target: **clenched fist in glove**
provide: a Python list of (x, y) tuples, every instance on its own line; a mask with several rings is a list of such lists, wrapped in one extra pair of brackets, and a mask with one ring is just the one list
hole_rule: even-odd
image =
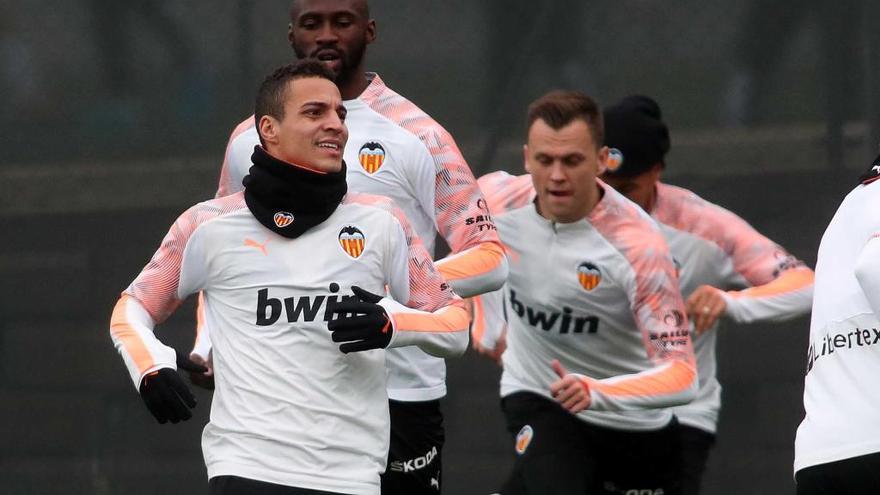
[[(144, 376), (139, 387), (139, 392), (147, 407), (161, 425), (169, 421), (175, 423), (190, 419), (192, 415), (190, 409), (196, 407), (196, 400), (192, 393), (175, 370), (170, 368), (162, 368)], [(186, 371), (197, 371), (201, 367), (201, 373), (208, 370), (192, 362), (192, 368)]]
[(345, 353), (384, 348), (390, 343), (393, 331), (390, 317), (384, 308), (378, 304), (383, 297), (352, 285), (352, 290), (357, 297), (359, 301), (345, 301), (338, 304), (332, 309), (332, 313), (339, 316), (329, 321), (328, 328), (332, 333), (332, 342), (343, 342), (339, 349)]

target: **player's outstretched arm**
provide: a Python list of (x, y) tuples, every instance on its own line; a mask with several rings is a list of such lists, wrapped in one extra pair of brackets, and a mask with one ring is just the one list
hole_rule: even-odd
[[(171, 378), (158, 379), (158, 388), (152, 387), (143, 388), (144, 378), (152, 373), (168, 368), (175, 371), (179, 362), (182, 368), (193, 373), (207, 370), (188, 359), (181, 359), (177, 352), (159, 341), (153, 331), (156, 324), (163, 321), (177, 309), (185, 298), (203, 288), (207, 277), (206, 259), (203, 236), (198, 235), (198, 227), (226, 213), (239, 209), (243, 201), (233, 199), (205, 202), (190, 208), (176, 220), (156, 252), (138, 276), (124, 292), (115, 307), (111, 319), (110, 332), (113, 343), (124, 360), (135, 388), (141, 393), (145, 389), (150, 397), (155, 390), (161, 397), (184, 398), (186, 394), (178, 393), (174, 396), (167, 392), (178, 389)], [(170, 420), (172, 416), (165, 415), (165, 420)], [(151, 404), (157, 404), (156, 400), (150, 400)], [(151, 407), (154, 412), (159, 409)]]
[(629, 262), (628, 278), (622, 278), (622, 282), (627, 286), (634, 323), (641, 333), (646, 355), (652, 366), (638, 372), (598, 379), (594, 377), (581, 377), (589, 388), (591, 397), (590, 409), (619, 411), (670, 407), (690, 402), (695, 397), (698, 387), (696, 364), (688, 322), (676, 272), (667, 244), (658, 230), (644, 223), (638, 230), (630, 230), (630, 224), (616, 225), (616, 230), (605, 230)]
[(436, 263), (441, 274), (461, 297), (468, 297), (498, 289), (506, 280), (509, 268), (507, 259), (499, 238), (486, 201), (473, 174), (451, 135), (437, 123), (423, 127), (417, 134), (426, 150), (425, 162), (421, 168), (424, 173), (416, 189), (419, 201), (426, 212), (433, 216), (437, 229), (451, 249), (451, 254)]
[(697, 288), (687, 299), (687, 310), (697, 332), (702, 332), (711, 328), (722, 315), (740, 323), (748, 323), (756, 321), (781, 321), (806, 313), (811, 309), (814, 272), (779, 245), (760, 233), (736, 214), (691, 194), (688, 198), (689, 215), (699, 219), (700, 234), (721, 248), (727, 259), (721, 274), (723, 278), (716, 288), (707, 285)]
[(391, 299), (374, 294), (354, 285), (352, 290), (359, 300), (342, 302), (334, 307), (332, 311), (336, 317), (327, 324), (334, 342), (341, 343), (340, 350), (345, 353), (377, 349), (415, 345), (427, 353), (439, 357), (452, 357), (460, 355), (466, 348), (468, 339), (467, 334), (469, 319), (461, 299), (455, 298), (450, 304), (432, 312), (416, 310), (402, 305)]
[(501, 356), (506, 349), (507, 322), (504, 313), (503, 307), (504, 303), (503, 288), (502, 289), (476, 296), (468, 300), (471, 306), (472, 323), (471, 328), (471, 345), (474, 350), (501, 364)]
[(712, 328), (721, 316), (726, 316), (739, 323), (748, 323), (756, 321), (782, 321), (804, 314), (811, 309), (814, 275), (812, 270), (804, 266), (800, 266), (784, 271), (776, 278), (765, 284), (742, 290), (725, 291), (708, 285), (699, 286), (688, 298), (686, 304), (688, 314), (693, 322), (696, 332), (701, 333)]
[(507, 278), (508, 270), (508, 261), (500, 242), (489, 241), (480, 243), (476, 246), (454, 253), (436, 262), (437, 269), (449, 283), (455, 292), (463, 297), (470, 297), (500, 288)]

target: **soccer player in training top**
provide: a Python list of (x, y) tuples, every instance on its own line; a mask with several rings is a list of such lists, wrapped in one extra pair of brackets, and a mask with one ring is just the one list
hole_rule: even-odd
[(816, 287), (813, 301), (804, 391), (805, 417), (797, 430), (794, 467), (798, 495), (842, 494), (853, 495), (877, 494), (880, 483), (880, 392), (876, 381), (880, 373), (880, 239), (880, 218), (876, 214), (880, 207), (880, 155), (861, 178), (861, 183), (846, 196), (824, 233), (819, 247), (816, 268)]
[[(365, 72), (366, 47), (376, 39), (376, 23), (370, 16), (366, 0), (295, 0), (291, 6), (288, 39), (297, 57), (317, 59), (335, 74), (348, 114), (349, 142), (344, 151), (350, 190), (388, 196), (400, 206), (429, 251), (433, 254), (435, 235), (440, 232), (453, 253), (437, 263), (437, 268), (460, 296), (470, 296), (499, 288), (506, 278), (507, 261), (475, 179), (451, 135), (422, 110), (387, 86), (377, 74)], [(392, 438), (387, 472), (383, 477), (383, 493), (408, 495), (438, 492), (441, 487), (441, 453), (444, 440), (444, 431), (439, 401), (446, 393), (444, 361), (414, 348), (390, 350), (387, 361), (390, 374), (388, 385), (391, 412)], [(257, 136), (251, 117), (240, 124), (229, 139), (217, 197), (240, 190), (242, 178), (247, 174)], [(210, 345), (207, 332), (200, 331), (195, 353), (205, 356)], [(416, 468), (413, 461), (421, 458), (431, 461)]]
[(785, 320), (808, 312), (811, 304), (814, 273), (780, 246), (758, 232), (736, 214), (705, 200), (688, 190), (660, 182), (660, 176), (665, 167), (665, 156), (670, 147), (670, 138), (658, 104), (650, 98), (634, 94), (605, 109), (606, 145), (611, 151), (613, 165), (603, 176), (604, 180), (639, 205), (659, 223), (679, 268), (680, 282), (689, 317), (696, 331), (693, 335), (700, 386), (696, 400), (674, 409), (679, 425), (682, 459), (682, 495), (697, 495), (700, 490), (700, 483), (715, 436), (721, 403), (721, 387), (716, 377), (715, 350), (719, 317), (725, 316), (738, 323)]
[[(813, 272), (778, 245), (757, 232), (738, 216), (701, 198), (690, 191), (660, 182), (670, 144), (669, 132), (657, 103), (646, 96), (630, 96), (604, 109), (605, 143), (609, 150), (609, 166), (602, 178), (645, 210), (657, 221), (678, 266), (681, 291), (685, 297), (689, 318), (697, 330), (693, 336), (700, 384), (696, 399), (689, 403), (673, 408), (679, 423), (683, 495), (697, 495), (710, 450), (714, 442), (720, 406), (721, 387), (716, 377), (715, 345), (718, 318), (726, 316), (737, 322), (777, 321), (803, 314), (809, 310), (813, 284)], [(500, 171), (480, 178), (490, 204), (529, 201), (535, 194), (530, 182)], [(493, 342), (483, 341), (484, 347), (493, 347)]]
[[(461, 354), (467, 346), (468, 313), (430, 261), (430, 256), (401, 213), (386, 198), (348, 193), (342, 151), (347, 139), (346, 112), (332, 75), (323, 64), (311, 61), (279, 69), (262, 84), (256, 101), (255, 115), (260, 139), (243, 192), (195, 205), (177, 219), (150, 262), (124, 292), (112, 314), (111, 335), (145, 403), (160, 423), (189, 419), (195, 399), (175, 371), (175, 351), (158, 341), (152, 331), (190, 295), (202, 291), (206, 319), (211, 326), (216, 386), (210, 421), (203, 433), (202, 443), (211, 494), (349, 494), (378, 495), (389, 443), (388, 404), (385, 393), (385, 349), (412, 345), (439, 357)], [(384, 297), (386, 285), (392, 297), (416, 310)]]
[[(678, 466), (677, 431), (670, 407), (692, 400), (698, 385), (693, 350), (673, 260), (659, 228), (644, 211), (596, 178), (605, 168), (609, 150), (603, 146), (602, 114), (593, 100), (578, 92), (556, 91), (543, 96), (530, 106), (528, 114), (528, 140), (524, 148), (527, 176), (518, 178), (537, 194), (513, 194), (487, 189), (490, 209), (510, 258), (510, 275), (503, 290), (480, 296), (474, 303), (479, 310), (497, 309), (486, 321), (499, 322), (507, 315), (508, 332), (501, 384), (502, 405), (509, 431), (516, 436), (517, 459), (511, 474), (501, 491), (505, 495), (599, 493), (678, 493)], [(503, 296), (503, 304), (486, 302)], [(489, 324), (494, 330), (504, 325)]]

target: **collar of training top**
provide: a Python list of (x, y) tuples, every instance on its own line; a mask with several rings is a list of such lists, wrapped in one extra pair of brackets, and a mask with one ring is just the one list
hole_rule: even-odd
[(250, 211), (259, 222), (267, 228), (280, 235), (289, 238), (295, 238), (327, 219), (336, 209), (347, 192), (346, 175), (346, 166), (344, 162), (340, 171), (336, 172), (321, 173), (287, 163), (271, 156), (260, 146), (255, 146), (252, 158), (253, 165), (243, 180), (245, 201)]
[(862, 184), (868, 184), (880, 178), (880, 154), (874, 160), (869, 168), (859, 179)]

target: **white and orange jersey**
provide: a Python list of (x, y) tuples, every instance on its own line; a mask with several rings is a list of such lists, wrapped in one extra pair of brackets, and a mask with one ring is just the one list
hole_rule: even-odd
[[(703, 284), (718, 288), (726, 303), (725, 315), (738, 323), (785, 320), (808, 312), (811, 304), (814, 274), (810, 269), (780, 246), (759, 233), (744, 220), (728, 210), (705, 200), (689, 190), (658, 182), (656, 200), (650, 215), (660, 224), (678, 266), (682, 294), (686, 297)], [(673, 410), (680, 422), (712, 433), (716, 431), (721, 402), (721, 387), (716, 376), (717, 367), (715, 351), (717, 338), (717, 325), (693, 337), (697, 359), (700, 386), (696, 400)]]
[(819, 246), (816, 268), (816, 284), (812, 310), (804, 392), (805, 417), (796, 432), (794, 472), (808, 467), (880, 452), (880, 389), (875, 385), (880, 372), (880, 239), (880, 218), (874, 213), (880, 209), (880, 180), (857, 187), (846, 196), (827, 228)]
[[(450, 134), (418, 107), (386, 86), (378, 75), (370, 73), (370, 84), (358, 98), (344, 101), (349, 138), (344, 152), (349, 190), (390, 197), (405, 213), (418, 236), (423, 239), (429, 252), (433, 254), (436, 233), (440, 232), (453, 253), (436, 263), (439, 270), (458, 294), (466, 297), (499, 288), (507, 276), (507, 261), (475, 178)], [(389, 352), (389, 394), (393, 399), (410, 401), (433, 400), (445, 395), (445, 362), (426, 355), (414, 347)], [(252, 116), (240, 124), (233, 132), (227, 147), (217, 197), (242, 190), (241, 180), (249, 171), (254, 146), (260, 144)]]
[(178, 218), (153, 258), (123, 294), (113, 313), (110, 332), (137, 388), (145, 374), (162, 367), (175, 368), (175, 352), (155, 339), (153, 325), (165, 320), (187, 296), (200, 291), (205, 299), (204, 318), (212, 333), (216, 385), (209, 424), (204, 428), (202, 444), (209, 477), (229, 475), (337, 493), (379, 494), (379, 474), (384, 470), (389, 438), (384, 349), (343, 355), (332, 341), (327, 326), (333, 306), (352, 296), (352, 284), (380, 294), (388, 287), (391, 297), (419, 310), (406, 308), (387, 298), (382, 303), (390, 315), (394, 331), (390, 346), (417, 345), (438, 356), (458, 355), (467, 347), (467, 311), (434, 267), (425, 248), (387, 198), (350, 194), (327, 220), (295, 239), (284, 238), (263, 227), (246, 208), (242, 192), (196, 205)]
[[(678, 268), (681, 292), (686, 297), (702, 284), (720, 288), (727, 303), (726, 315), (738, 322), (781, 320), (809, 311), (813, 285), (813, 272), (778, 245), (760, 234), (738, 216), (705, 200), (685, 189), (660, 183), (657, 187), (657, 199), (651, 215), (658, 222)], [(698, 366), (700, 387), (696, 399), (689, 403), (675, 408), (675, 413), (681, 423), (711, 432), (716, 431), (721, 389), (716, 377), (715, 345), (717, 337), (716, 327), (693, 337)], [(534, 189), (528, 175), (513, 176), (503, 172), (494, 172), (478, 179), (493, 213), (534, 201)], [(491, 309), (492, 301), (484, 300), (475, 304), (473, 333), (483, 346), (492, 348), (505, 323)]]
[(692, 400), (697, 382), (693, 351), (684, 308), (672, 259), (657, 226), (643, 211), (609, 187), (597, 181), (604, 195), (586, 219), (566, 224), (551, 222), (537, 213), (534, 203), (523, 197), (524, 206), (512, 205), (511, 211), (492, 211), (510, 260), (510, 274), (503, 290), (481, 296), (482, 301), (503, 295), (508, 328), (507, 349), (503, 356), (502, 397), (523, 390), (550, 397), (550, 386), (557, 378), (550, 364), (556, 358), (571, 372), (582, 375), (590, 387), (592, 402), (589, 409), (578, 414), (580, 419), (603, 426), (633, 430), (657, 429), (669, 423), (672, 416), (670, 406)]

